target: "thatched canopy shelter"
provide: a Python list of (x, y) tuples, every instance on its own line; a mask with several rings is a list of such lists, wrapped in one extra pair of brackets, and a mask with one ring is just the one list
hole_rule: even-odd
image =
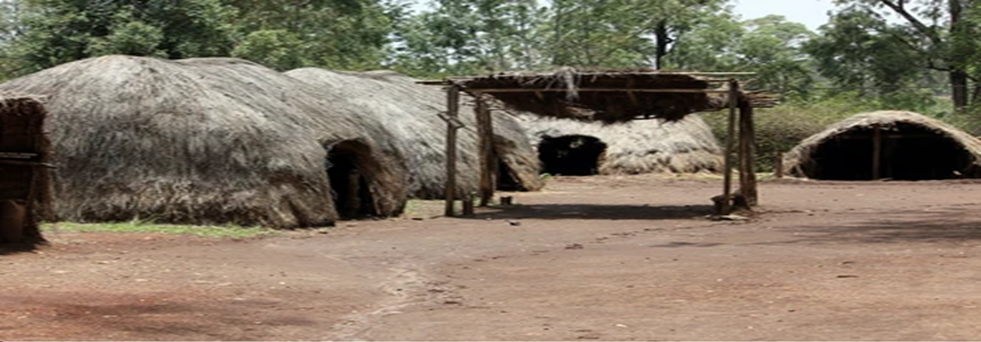
[[(741, 92), (738, 80), (715, 78), (711, 76), (735, 75), (731, 73), (685, 73), (650, 70), (593, 71), (564, 68), (552, 73), (510, 73), (476, 77), (452, 77), (437, 81), (428, 81), (423, 84), (446, 86), (448, 108), (446, 119), (449, 127), (453, 127), (458, 116), (456, 105), (461, 91), (473, 95), (478, 99), (478, 108), (487, 108), (484, 97), (491, 96), (513, 109), (547, 117), (569, 118), (587, 121), (624, 122), (640, 118), (655, 118), (667, 121), (677, 121), (692, 113), (729, 108), (729, 133), (726, 141), (723, 192), (716, 202), (719, 214), (728, 214), (736, 198), (731, 190), (732, 177), (730, 171), (735, 163), (731, 157), (735, 148), (736, 115), (739, 111), (739, 148), (740, 196), (747, 207), (756, 204), (757, 199), (754, 166), (754, 135), (752, 113), (754, 107), (772, 106), (777, 98), (767, 94)], [(482, 185), (481, 190), (482, 204), (486, 203), (493, 190), (488, 186), (493, 170), (489, 167), (492, 157), (484, 151), (481, 172)], [(453, 194), (447, 194), (446, 213), (451, 216), (453, 210)], [(455, 143), (448, 143), (447, 155), (449, 160), (454, 160), (456, 151)], [(490, 113), (486, 110), (479, 110), (483, 122), (491, 122)], [(456, 172), (451, 165), (447, 165), (446, 171), (450, 180)], [(448, 130), (447, 140), (451, 142), (457, 139), (453, 130)], [(479, 125), (479, 131), (489, 131), (486, 125)]]
[(349, 158), (391, 172), (367, 183), (376, 215), (399, 213), (404, 203), (404, 184), (397, 181), (402, 166), (375, 141), (378, 123), (362, 121), (329, 101), (306, 96), (305, 85), (250, 62), (234, 60), (174, 61), (128, 56), (106, 56), (69, 63), (6, 82), (0, 88), (45, 96), (49, 115), (48, 126), (55, 152), (57, 201), (54, 208), (60, 219), (75, 221), (112, 221), (140, 219), (171, 223), (261, 225), (284, 228), (330, 224), (339, 218), (328, 173), (330, 150), (341, 145), (356, 156)]
[[(617, 122), (631, 121), (636, 118), (659, 118), (667, 120), (678, 120), (691, 113), (720, 110), (728, 107), (725, 83), (729, 80), (710, 77), (711, 73), (674, 73), (646, 69), (624, 70), (583, 71), (570, 68), (564, 68), (552, 73), (510, 73), (460, 79), (463, 91), (474, 93), (488, 93), (516, 110), (535, 113), (539, 115), (590, 121)], [(773, 101), (773, 97), (763, 94), (748, 94), (748, 99), (762, 107)]]
[[(416, 80), (391, 71), (355, 72), (343, 72), (312, 68), (303, 68), (285, 72), (290, 76), (303, 81), (319, 89), (324, 96), (339, 96), (356, 105), (359, 115), (374, 118), (386, 123), (386, 129), (395, 141), (394, 144), (406, 161), (411, 179), (411, 195), (420, 198), (442, 198), (445, 193), (446, 175), (444, 171), (446, 140), (446, 123), (435, 114), (446, 110), (445, 93), (438, 89), (417, 84)], [(494, 122), (494, 152), (499, 157), (500, 179), (497, 185), (509, 187), (514, 190), (536, 190), (542, 187), (537, 159), (525, 136), (525, 132), (511, 115), (501, 113)], [(465, 127), (461, 133), (459, 143), (463, 147), (457, 164), (462, 173), (456, 180), (457, 193), (471, 193), (477, 191), (479, 183), (479, 162), (477, 150), (478, 140), (474, 115), (463, 115), (460, 119)], [(474, 101), (470, 98), (463, 100), (464, 111), (472, 110)]]
[(916, 180), (981, 177), (981, 141), (968, 134), (940, 121), (915, 113), (899, 111), (881, 111), (856, 115), (830, 126), (826, 130), (807, 138), (785, 155), (783, 164), (785, 173), (795, 176), (826, 180), (873, 180), (877, 179)]
[(656, 120), (638, 120), (622, 123), (606, 124), (566, 119), (522, 116), (521, 121), (528, 131), (532, 140), (536, 144), (538, 154), (544, 165), (544, 172), (552, 174), (574, 175), (609, 174), (674, 173), (721, 172), (724, 166), (723, 154), (709, 126), (698, 116), (690, 116), (671, 122)]
[(0, 243), (37, 243), (43, 241), (38, 225), (39, 220), (50, 215), (51, 193), (49, 172), (50, 144), (44, 130), (44, 123), (47, 113), (41, 102), (30, 96), (2, 93), (0, 97)]

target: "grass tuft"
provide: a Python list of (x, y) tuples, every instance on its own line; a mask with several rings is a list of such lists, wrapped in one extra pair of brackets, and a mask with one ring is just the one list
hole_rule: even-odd
[(275, 234), (274, 230), (261, 227), (219, 226), (203, 226), (160, 224), (135, 220), (127, 222), (105, 223), (83, 223), (63, 222), (42, 224), (41, 229), (48, 232), (109, 232), (132, 233), (150, 233), (191, 235), (206, 237), (225, 238), (244, 238)]

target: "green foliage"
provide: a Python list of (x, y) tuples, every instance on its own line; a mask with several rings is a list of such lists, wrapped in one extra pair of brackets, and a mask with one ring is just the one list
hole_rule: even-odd
[(9, 24), (3, 54), (7, 74), (19, 75), (88, 57), (109, 54), (127, 54), (179, 58), (228, 55), (231, 46), (229, 21), (234, 11), (215, 0), (195, 0), (173, 1), (162, 0), (144, 1), (18, 0), (16, 6), (6, 6), (5, 16)]

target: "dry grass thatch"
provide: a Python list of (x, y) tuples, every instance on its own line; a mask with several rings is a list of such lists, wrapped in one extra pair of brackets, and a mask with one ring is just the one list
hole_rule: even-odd
[[(535, 74), (512, 73), (473, 78), (459, 82), (465, 90), (473, 92), (492, 89), (492, 95), (514, 109), (546, 116), (577, 119), (586, 121), (623, 122), (639, 118), (660, 118), (668, 120), (678, 120), (691, 113), (720, 109), (727, 105), (724, 95), (700, 92), (704, 90), (719, 90), (718, 83), (712, 83), (708, 79), (688, 74), (660, 72), (652, 70), (592, 71), (581, 71), (570, 68), (562, 68), (553, 73)], [(630, 89), (639, 90), (661, 89), (688, 91), (656, 93), (637, 91), (631, 93)], [(579, 91), (579, 89), (598, 89), (603, 91)], [(518, 92), (514, 90), (531, 90), (527, 92)]]
[(540, 143), (545, 137), (580, 136), (594, 137), (606, 145), (606, 150), (600, 161), (598, 170), (600, 174), (681, 173), (710, 172), (722, 171), (724, 164), (722, 151), (708, 125), (696, 114), (670, 123), (659, 120), (638, 120), (626, 123), (606, 124), (563, 119), (522, 116), (521, 122), (526, 128), (534, 142)]
[[(445, 155), (446, 123), (437, 115), (446, 111), (446, 94), (437, 87), (416, 84), (416, 80), (390, 71), (378, 71), (361, 73), (332, 71), (315, 68), (303, 68), (286, 72), (286, 74), (318, 87), (324, 95), (341, 96), (357, 105), (360, 115), (376, 118), (386, 123), (386, 129), (397, 142), (398, 149), (405, 158), (411, 177), (411, 195), (421, 198), (440, 198), (444, 195), (445, 177)], [(508, 166), (514, 179), (526, 190), (536, 190), (542, 187), (537, 158), (525, 137), (523, 130), (510, 114), (499, 112), (492, 117), (495, 136), (495, 151), (504, 164)], [(473, 99), (464, 95), (461, 102), (460, 118), (464, 125), (458, 137), (458, 193), (471, 193), (477, 190), (479, 183), (479, 161), (477, 151), (476, 121), (473, 112)]]
[(382, 167), (372, 189), (379, 215), (398, 213), (404, 204), (404, 180), (399, 182), (402, 165), (378, 141), (380, 124), (359, 119), (342, 105), (308, 95), (304, 85), (272, 70), (246, 61), (223, 59), (174, 61), (124, 56), (106, 56), (65, 64), (4, 83), (0, 89), (46, 96), (51, 136), (57, 158), (55, 211), (62, 219), (74, 221), (115, 221), (139, 218), (171, 223), (262, 225), (277, 227), (316, 226), (338, 220), (325, 170), (326, 147), (343, 140), (356, 140), (372, 148)]
[[(947, 178), (955, 172), (964, 177), (981, 177), (981, 143), (978, 139), (943, 122), (916, 113), (899, 111), (880, 111), (856, 115), (832, 125), (825, 130), (805, 139), (784, 156), (783, 167), (786, 174), (802, 177), (810, 177), (823, 168), (823, 164), (836, 156), (816, 156), (823, 145), (844, 141), (864, 139), (868, 141), (876, 128), (880, 129), (883, 135), (893, 135), (899, 137), (910, 134), (922, 136), (933, 136), (935, 141), (943, 142), (943, 148), (930, 148), (921, 143), (912, 145), (927, 149), (916, 153), (900, 148), (899, 152), (908, 154), (895, 156), (893, 158), (913, 158), (889, 167), (901, 167), (905, 165), (917, 167), (932, 167), (931, 163), (944, 160), (953, 161), (949, 166), (955, 168), (950, 175), (944, 174), (939, 178)], [(868, 160), (856, 160), (845, 167), (852, 168), (870, 168), (871, 153), (871, 142), (866, 142), (870, 146), (850, 147), (840, 150), (842, 154), (866, 153), (859, 156)], [(883, 149), (887, 149), (891, 146), (886, 142)]]
[(39, 219), (51, 217), (52, 190), (50, 186), (50, 169), (46, 166), (50, 158), (50, 143), (43, 129), (47, 112), (39, 100), (29, 96), (2, 93), (0, 97), (0, 203), (0, 233), (0, 242), (25, 243), (38, 243), (44, 240), (38, 228)]

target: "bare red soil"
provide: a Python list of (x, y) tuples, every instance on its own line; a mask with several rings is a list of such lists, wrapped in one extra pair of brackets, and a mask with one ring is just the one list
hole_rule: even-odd
[(227, 240), (173, 235), (47, 232), (52, 244), (33, 252), (0, 255), (0, 340), (699, 340), (977, 340), (981, 332), (981, 183), (968, 181), (859, 183), (787, 181), (762, 183), (760, 215), (748, 221), (720, 222), (708, 220), (710, 198), (720, 192), (719, 181), (670, 179), (656, 176), (554, 178), (545, 192), (514, 194), (517, 206), (484, 210), (476, 218), (430, 218), (440, 204), (413, 205), (406, 218), (343, 223), (334, 229), (290, 232), (266, 238)]

